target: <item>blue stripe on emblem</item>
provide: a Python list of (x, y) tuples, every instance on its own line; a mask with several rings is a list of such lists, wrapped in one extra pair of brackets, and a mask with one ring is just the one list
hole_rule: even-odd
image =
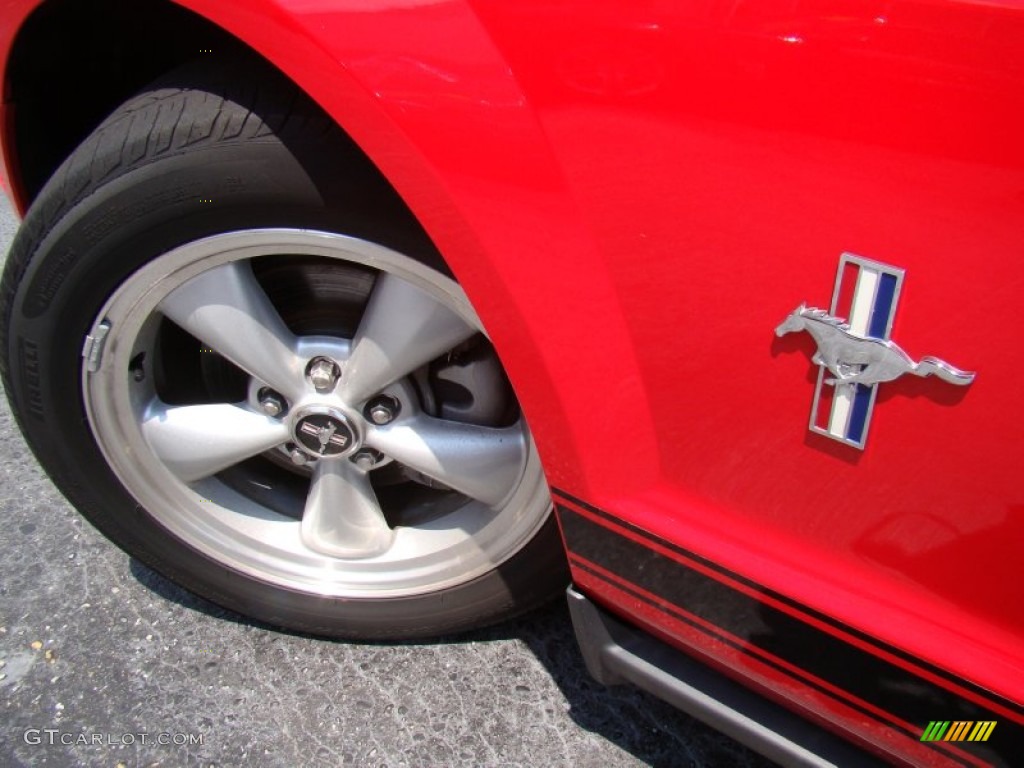
[(856, 386), (856, 391), (847, 429), (846, 438), (858, 443), (862, 442), (869, 412), (869, 408), (872, 400), (873, 387), (858, 384), (849, 386)]
[(881, 272), (874, 305), (868, 327), (867, 335), (874, 338), (885, 339), (888, 328), (897, 282), (897, 276), (891, 273)]

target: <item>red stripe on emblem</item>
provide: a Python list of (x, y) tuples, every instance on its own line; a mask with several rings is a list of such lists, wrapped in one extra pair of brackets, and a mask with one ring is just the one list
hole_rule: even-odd
[[(825, 385), (822, 381), (818, 387), (819, 391), (817, 405), (817, 410), (814, 417), (814, 426), (824, 431), (828, 431), (835, 391), (835, 386)], [(821, 375), (818, 380), (821, 381)]]
[(847, 321), (850, 319), (860, 266), (856, 263), (848, 262), (844, 264), (840, 278), (839, 292), (835, 306), (831, 308), (831, 314), (836, 315)]

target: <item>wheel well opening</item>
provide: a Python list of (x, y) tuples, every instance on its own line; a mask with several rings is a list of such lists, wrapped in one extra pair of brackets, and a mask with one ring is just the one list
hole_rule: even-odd
[(114, 108), (153, 79), (208, 49), (240, 48), (239, 42), (202, 18), (172, 3), (124, 0), (48, 0), (28, 17), (12, 48), (5, 86), (5, 99), (11, 112), (9, 139), (13, 141), (12, 172), (26, 205), (31, 202), (59, 165)]
[[(271, 63), (240, 40), (195, 13), (166, 0), (47, 0), (27, 18), (12, 48), (4, 86), (10, 121), (8, 129), (10, 171), (17, 198), (27, 208), (60, 165), (116, 107), (157, 79), (202, 56), (211, 55), (223, 61), (243, 58), (265, 74), (265, 80), (285, 81), (300, 94), (302, 89)], [(308, 104), (337, 128), (337, 140), (330, 144), (336, 160), (345, 166), (348, 183), (359, 189), (378, 189), (376, 216), (417, 233), (417, 242), (429, 240), (401, 198), (368, 157), (327, 114), (309, 99)], [(300, 160), (313, 175), (326, 158), (300, 156)]]

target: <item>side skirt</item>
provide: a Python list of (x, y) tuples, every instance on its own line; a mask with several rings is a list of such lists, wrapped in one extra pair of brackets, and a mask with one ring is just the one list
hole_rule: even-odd
[(570, 586), (567, 595), (573, 624), (588, 670), (595, 679), (606, 685), (631, 683), (664, 700), (781, 765), (820, 768), (839, 766), (854, 768), (874, 768), (885, 764), (856, 747), (744, 687), (648, 634), (621, 623)]
[(862, 750), (898, 765), (983, 767), (1016, 765), (1024, 751), (1024, 709), (1018, 701), (1008, 699), (783, 595), (557, 489), (552, 489), (576, 590), (604, 609), (686, 656), (781, 707), (791, 711)]

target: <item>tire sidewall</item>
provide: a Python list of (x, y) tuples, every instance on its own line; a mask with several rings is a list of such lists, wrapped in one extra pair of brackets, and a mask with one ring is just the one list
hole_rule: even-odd
[(135, 502), (107, 465), (90, 431), (81, 392), (82, 345), (103, 305), (121, 283), (143, 265), (178, 246), (212, 235), (248, 228), (293, 227), (340, 231), (389, 244), (398, 241), (366, 211), (353, 211), (350, 200), (332, 200), (295, 161), (284, 146), (273, 138), (216, 145), (164, 157), (110, 180), (70, 206), (66, 214), (37, 242), (31, 242), (32, 221), (26, 221), (15, 247), (32, 251), (11, 305), (7, 339), (9, 397), (28, 442), (62, 492), (105, 535), (143, 563), (185, 587), (221, 605), (270, 623), (314, 633), (351, 637), (414, 637), (460, 630), (493, 620), (547, 590), (541, 582), (564, 568), (553, 520), (519, 553), (495, 571), (456, 587), (416, 597), (380, 599), (332, 599), (285, 589), (226, 568), (177, 539)]

